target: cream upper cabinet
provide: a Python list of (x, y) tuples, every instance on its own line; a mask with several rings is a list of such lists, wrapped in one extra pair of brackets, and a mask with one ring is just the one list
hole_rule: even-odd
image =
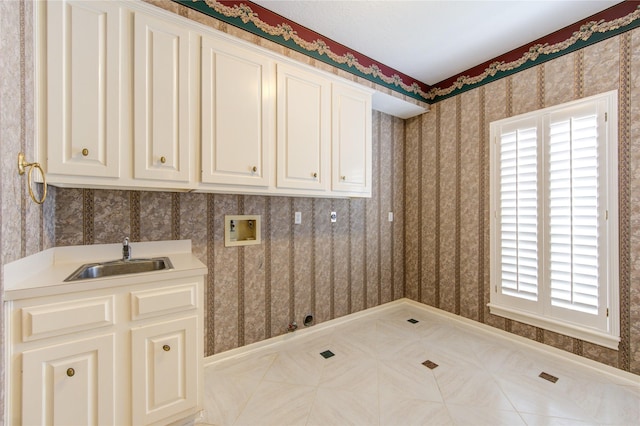
[(196, 115), (197, 99), (195, 92), (197, 88), (196, 57), (199, 45), (199, 36), (183, 25), (148, 14), (136, 11), (133, 16), (134, 24), (134, 47), (133, 51), (134, 63), (134, 109), (133, 113), (134, 141), (134, 179), (153, 179), (187, 183), (191, 180), (196, 144), (196, 133), (193, 121)]
[(369, 92), (334, 82), (332, 90), (332, 191), (342, 192), (364, 196), (371, 196), (372, 162), (372, 139), (371, 96)]
[(40, 161), (50, 174), (115, 178), (120, 176), (120, 152), (123, 143), (128, 142), (129, 137), (123, 126), (126, 100), (121, 74), (125, 72), (126, 60), (120, 45), (123, 35), (124, 25), (119, 4), (109, 2), (87, 2), (54, 1), (39, 3), (40, 21), (46, 21), (46, 32), (41, 32), (38, 42), (47, 46), (38, 59), (41, 71), (45, 73), (46, 79), (41, 82), (39, 102), (47, 104), (41, 104)]
[(142, 1), (61, 0), (36, 2), (36, 57), (37, 161), (42, 164), (49, 184), (56, 186), (128, 189), (145, 189), (299, 196), (369, 197), (371, 193), (371, 90), (217, 31)]
[(277, 188), (284, 188), (318, 190), (323, 191), (328, 188), (331, 117), (330, 101), (331, 102), (330, 82), (320, 75), (303, 70), (299, 68), (283, 64), (277, 64)]
[(201, 179), (203, 183), (228, 185), (244, 185), (266, 187), (270, 184), (270, 161), (269, 154), (272, 147), (273, 115), (274, 61), (267, 56), (253, 52), (238, 44), (221, 39), (204, 37), (202, 43), (201, 70), (202, 77), (201, 100), (201, 132), (202, 174)]

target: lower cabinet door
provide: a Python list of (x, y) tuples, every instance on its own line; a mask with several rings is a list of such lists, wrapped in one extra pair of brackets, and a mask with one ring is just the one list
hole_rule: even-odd
[(184, 411), (185, 417), (197, 408), (198, 365), (197, 342), (197, 315), (180, 319), (132, 329), (132, 423), (137, 425), (158, 423)]
[(114, 334), (102, 336), (26, 351), (22, 355), (23, 368), (22, 383), (22, 424), (29, 425), (115, 425), (114, 408)]

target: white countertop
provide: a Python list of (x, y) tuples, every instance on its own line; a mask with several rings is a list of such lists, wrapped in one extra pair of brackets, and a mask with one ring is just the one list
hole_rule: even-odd
[(3, 269), (4, 279), (4, 287), (3, 296), (4, 300), (14, 300), (53, 295), (134, 284), (151, 279), (164, 280), (207, 274), (207, 267), (191, 253), (191, 240), (143, 242), (130, 242), (133, 259), (166, 256), (171, 260), (174, 269), (82, 280), (70, 282), (63, 281), (83, 264), (122, 259), (122, 244), (85, 245), (52, 248), (4, 265)]

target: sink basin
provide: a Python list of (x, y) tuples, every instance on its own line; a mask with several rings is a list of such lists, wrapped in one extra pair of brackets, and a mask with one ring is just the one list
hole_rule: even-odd
[(155, 271), (173, 269), (173, 265), (168, 257), (158, 257), (156, 258), (140, 259), (120, 260), (98, 263), (92, 263), (83, 265), (63, 281), (67, 282), (79, 280), (107, 277)]

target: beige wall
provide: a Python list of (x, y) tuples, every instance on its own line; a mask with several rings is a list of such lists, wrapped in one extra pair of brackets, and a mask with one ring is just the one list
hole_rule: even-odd
[[(640, 28), (435, 104), (430, 113), (408, 120), (406, 124), (406, 153), (414, 153), (406, 158), (406, 180), (417, 185), (407, 185), (405, 203), (407, 240), (405, 246), (407, 296), (430, 305), (626, 370), (640, 374), (640, 55)], [(618, 352), (575, 339), (491, 315), (486, 305), (489, 301), (489, 122), (496, 120), (615, 89), (619, 90), (620, 198), (620, 233), (621, 243), (620, 284), (622, 342)]]
[[(135, 254), (135, 241), (191, 239), (196, 254), (209, 268), (206, 290), (206, 354), (209, 355), (285, 333), (290, 322), (295, 320), (302, 327), (304, 314), (314, 313), (315, 324), (403, 297), (403, 179), (402, 154), (404, 137), (402, 120), (376, 112), (374, 116), (373, 153), (374, 164), (373, 197), (369, 199), (331, 199), (183, 193), (68, 189), (57, 188), (56, 221), (56, 246), (121, 242), (124, 236), (131, 236)], [(243, 247), (225, 247), (223, 229), (225, 214), (259, 214), (262, 218), (262, 245)], [(302, 212), (302, 225), (293, 225), (295, 211)], [(330, 223), (330, 211), (337, 211), (338, 222)], [(387, 218), (390, 211), (396, 212), (396, 220), (390, 223)]]
[[(207, 328), (207, 354), (282, 333), (291, 318), (299, 319), (309, 309), (314, 310), (317, 322), (406, 295), (433, 305), (640, 374), (640, 29), (434, 105), (432, 112), (406, 122), (375, 113), (375, 186), (372, 200), (340, 200), (112, 191), (62, 190), (52, 188), (44, 207), (35, 206), (28, 198), (23, 177), (16, 174), (17, 153), (22, 150), (33, 159), (33, 76), (32, 1), (0, 2), (0, 256), (1, 265), (58, 244), (116, 242), (127, 231), (136, 239), (193, 238), (195, 250), (211, 270), (207, 286)], [(488, 146), (488, 123), (493, 120), (614, 88), (621, 88), (621, 136), (628, 145), (624, 199), (628, 220), (623, 226), (623, 336), (623, 351), (619, 353), (489, 315), (485, 307), (488, 300)], [(268, 221), (262, 247), (223, 249), (219, 222), (226, 211), (261, 212)], [(220, 29), (307, 62), (315, 62), (224, 24), (215, 23)], [(336, 210), (344, 220), (331, 227), (324, 220), (326, 210)], [(291, 211), (303, 212), (303, 225), (291, 226)], [(386, 222), (388, 210), (397, 213), (394, 224)], [(316, 66), (350, 77), (323, 64)], [(0, 374), (4, 375), (4, 360), (0, 358)], [(0, 410), (5, 402), (0, 386)], [(181, 14), (193, 14), (181, 7)]]

